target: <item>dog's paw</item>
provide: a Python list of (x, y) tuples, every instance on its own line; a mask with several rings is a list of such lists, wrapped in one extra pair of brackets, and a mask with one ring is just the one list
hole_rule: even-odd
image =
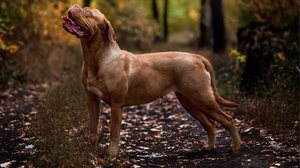
[(210, 152), (208, 151), (214, 151), (215, 150), (215, 146), (213, 145), (205, 145), (204, 147), (204, 151)]
[(107, 152), (110, 157), (116, 157), (118, 154), (118, 150), (119, 150), (118, 146), (112, 145), (111, 144), (108, 148)]
[(239, 151), (241, 148), (241, 144), (234, 144), (231, 146), (231, 150), (234, 151)]

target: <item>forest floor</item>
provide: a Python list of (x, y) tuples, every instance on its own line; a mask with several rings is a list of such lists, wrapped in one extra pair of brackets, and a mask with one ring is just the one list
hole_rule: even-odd
[[(231, 115), (235, 116), (237, 125), (243, 144), (241, 151), (236, 152), (230, 151), (231, 138), (227, 131), (219, 125), (217, 127), (216, 146), (216, 150), (211, 152), (207, 152), (203, 150), (207, 134), (201, 125), (182, 108), (178, 102), (173, 92), (162, 99), (146, 105), (130, 107), (124, 110), (124, 117), (122, 133), (121, 150), (119, 158), (119, 163), (128, 163), (128, 165), (135, 167), (229, 167), (254, 167), (258, 168), (265, 167), (299, 167), (299, 143), (294, 136), (294, 141), (280, 139), (275, 135), (269, 134), (266, 129), (251, 126), (246, 121), (240, 120), (232, 112)], [(106, 134), (108, 132), (108, 128), (104, 126)], [(104, 125), (108, 122), (108, 118), (104, 121)], [(103, 136), (108, 138), (108, 133)], [(108, 141), (106, 138), (102, 143)]]
[(0, 94), (0, 168), (5, 167), (16, 167), (26, 165), (30, 159), (31, 156), (35, 154), (35, 149), (33, 149), (33, 144), (35, 137), (29, 134), (29, 130), (32, 123), (37, 112), (34, 108), (37, 104), (40, 96), (44, 93), (49, 86), (49, 85), (45, 83), (40, 85), (25, 84), (21, 86), (13, 86), (8, 89)]
[[(101, 151), (107, 146), (109, 131), (109, 108), (104, 106), (101, 116), (102, 134), (96, 149), (100, 151), (88, 164), (91, 167), (132, 167), (136, 168), (143, 167), (227, 167), (235, 168), (288, 167), (299, 167), (299, 137), (297, 127), (286, 130), (279, 134), (274, 134), (274, 130), (260, 127), (251, 124), (242, 114), (238, 113), (239, 109), (229, 114), (235, 118), (243, 145), (240, 151), (236, 152), (230, 151), (231, 139), (228, 133), (223, 127), (217, 124), (216, 150), (209, 152), (204, 151), (203, 148), (207, 134), (201, 125), (182, 108), (175, 97), (174, 93), (170, 93), (164, 97), (151, 103), (143, 105), (128, 107), (124, 109), (122, 125), (120, 152), (117, 158), (109, 159)], [(36, 85), (27, 84), (17, 87), (12, 87), (0, 94), (0, 168), (13, 167), (35, 167), (33, 160), (39, 157), (42, 152), (38, 148), (36, 144), (37, 139), (32, 133), (31, 126), (35, 120), (38, 112), (36, 106), (45, 92), (49, 91), (49, 85), (45, 83)], [(168, 46), (160, 47), (167, 51)]]
[[(243, 142), (243, 146), (241, 151), (235, 152), (230, 151), (231, 138), (228, 133), (218, 124), (217, 131), (216, 150), (209, 152), (203, 151), (203, 146), (206, 140), (206, 133), (201, 125), (182, 108), (173, 93), (167, 95), (163, 98), (148, 104), (129, 107), (124, 109), (122, 128), (122, 136), (119, 156), (112, 160), (108, 159), (103, 152), (98, 152), (90, 161), (89, 165), (92, 167), (150, 167), (246, 167), (299, 167), (299, 136), (290, 132), (294, 130), (288, 130), (282, 135), (270, 134), (268, 130), (252, 126), (247, 121), (240, 119), (244, 116), (229, 114), (234, 116)], [(17, 89), (10, 89), (1, 94), (0, 119), (1, 124), (0, 129), (0, 142), (1, 146), (0, 157), (0, 167), (19, 167), (31, 165), (35, 167), (31, 160), (40, 156), (40, 152), (36, 146), (36, 139), (29, 129), (34, 121), (37, 111), (33, 108), (38, 102), (40, 96), (49, 86), (45, 84), (34, 86), (27, 86)], [(102, 131), (101, 138), (98, 144), (97, 150), (103, 149), (108, 143), (109, 127), (109, 108), (105, 105), (101, 115)]]
[[(104, 154), (99, 154), (93, 163), (95, 167), (157, 167), (246, 167), (299, 167), (299, 142), (296, 135), (286, 135), (292, 137), (288, 140), (277, 138), (281, 135), (268, 134), (268, 130), (252, 126), (245, 121), (239, 120), (239, 116), (235, 116), (237, 124), (243, 143), (242, 151), (236, 152), (230, 151), (230, 147), (231, 139), (228, 132), (218, 125), (217, 130), (216, 150), (211, 152), (207, 152), (203, 150), (203, 146), (206, 140), (206, 133), (200, 124), (194, 119), (181, 107), (176, 99), (175, 95), (172, 93), (167, 95), (163, 98), (151, 103), (143, 105), (129, 107), (124, 109), (122, 128), (121, 150), (119, 155), (116, 159), (108, 161)], [(28, 165), (33, 157), (37, 157), (38, 153), (34, 144), (36, 138), (29, 134), (27, 130), (34, 119), (36, 112), (33, 107), (37, 103), (39, 95), (44, 92), (48, 85), (44, 85), (27, 87), (15, 90), (10, 90), (1, 95), (1, 113), (0, 142), (1, 146), (0, 161), (0, 167), (17, 167)], [(108, 143), (109, 108), (104, 106), (102, 116), (102, 128), (103, 132), (99, 143), (98, 149), (102, 148)]]

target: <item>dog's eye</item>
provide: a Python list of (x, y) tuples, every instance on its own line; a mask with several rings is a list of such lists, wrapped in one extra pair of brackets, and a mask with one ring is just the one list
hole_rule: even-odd
[(92, 18), (93, 14), (91, 11), (90, 11), (87, 11), (90, 17), (91, 16)]
[(91, 13), (91, 8), (89, 7), (84, 7), (82, 11), (83, 13), (86, 17), (90, 17), (93, 16), (92, 11)]
[(94, 16), (93, 15), (93, 13), (89, 10), (84, 10), (84, 12), (85, 16), (90, 17)]

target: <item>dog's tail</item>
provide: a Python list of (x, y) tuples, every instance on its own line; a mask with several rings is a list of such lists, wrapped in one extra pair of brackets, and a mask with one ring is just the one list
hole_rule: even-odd
[(211, 77), (211, 84), (215, 98), (217, 102), (218, 103), (224, 106), (231, 107), (239, 107), (239, 104), (236, 103), (225, 99), (220, 96), (216, 87), (215, 79), (214, 74), (214, 72), (212, 66), (208, 60), (206, 58), (202, 57), (202, 60), (204, 64), (206, 69), (209, 73)]

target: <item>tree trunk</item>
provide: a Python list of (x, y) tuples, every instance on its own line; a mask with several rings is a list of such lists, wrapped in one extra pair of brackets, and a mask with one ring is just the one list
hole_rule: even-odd
[(158, 24), (159, 22), (159, 16), (157, 4), (157, 0), (152, 0), (152, 10), (153, 18)]
[(84, 8), (85, 7), (90, 6), (91, 0), (84, 0), (83, 3)]
[(200, 24), (199, 29), (200, 34), (199, 41), (199, 47), (206, 47), (211, 46), (211, 38), (212, 34), (211, 29), (211, 7), (209, 3), (209, 0), (199, 0), (201, 1), (200, 16), (202, 16), (198, 18), (200, 18)]
[[(159, 12), (158, 11), (157, 0), (152, 0), (152, 10), (153, 18), (158, 25), (159, 25)], [(156, 42), (160, 41), (160, 38), (158, 34), (156, 34), (156, 35), (153, 42), (155, 43)]]
[(168, 28), (168, 0), (165, 0), (164, 3), (164, 9), (163, 22), (164, 32), (163, 36), (164, 34), (163, 38), (165, 42), (166, 40), (167, 42), (169, 33)]
[(212, 11), (212, 19), (213, 37), (213, 48), (214, 52), (224, 52), (226, 48), (226, 39), (224, 19), (223, 6), (222, 0), (210, 0), (210, 3)]

